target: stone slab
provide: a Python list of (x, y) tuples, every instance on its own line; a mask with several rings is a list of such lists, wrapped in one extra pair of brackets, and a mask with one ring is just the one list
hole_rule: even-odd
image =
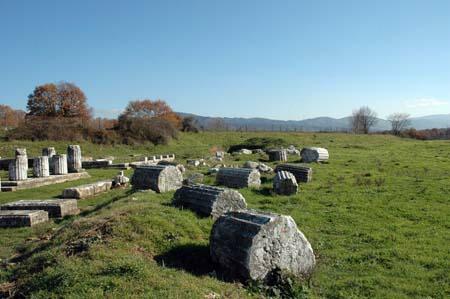
[[(2, 181), (1, 186), (3, 192), (7, 191), (11, 191), (27, 189), (33, 188), (65, 182), (72, 181), (84, 178), (88, 178), (91, 176), (86, 172), (82, 172), (78, 173), (71, 173), (63, 175), (52, 175), (48, 177), (36, 178), (29, 178), (25, 180), (21, 181)], [(10, 187), (14, 187), (16, 190), (10, 190), (9, 186)]]
[(109, 191), (112, 187), (112, 180), (105, 181), (101, 181), (97, 182), (78, 186), (64, 189), (62, 194), (62, 198), (69, 198), (82, 199), (95, 196), (101, 193)]
[(60, 218), (69, 215), (75, 215), (79, 213), (79, 210), (77, 206), (77, 201), (74, 199), (51, 199), (47, 200), (22, 200), (14, 202), (4, 204), (0, 206), (0, 210), (42, 210), (48, 212), (48, 217), (53, 218)]
[(48, 221), (48, 212), (41, 210), (0, 210), (0, 227), (4, 228), (7, 227), (22, 227), (31, 226)]

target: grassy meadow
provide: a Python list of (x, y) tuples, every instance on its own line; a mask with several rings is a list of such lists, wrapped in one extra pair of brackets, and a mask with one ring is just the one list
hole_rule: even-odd
[[(184, 163), (187, 158), (210, 158), (214, 149), (227, 149), (252, 137), (279, 138), (287, 145), (327, 147), (330, 154), (330, 163), (313, 164), (313, 181), (300, 186), (300, 192), (294, 196), (279, 196), (271, 193), (272, 175), (264, 175), (261, 189), (240, 189), (250, 208), (291, 215), (312, 245), (317, 259), (316, 270), (309, 280), (293, 283), (291, 296), (299, 298), (450, 298), (450, 141), (419, 141), (384, 135), (361, 135), (322, 133), (271, 133), (205, 132), (200, 134), (184, 133), (168, 145), (106, 146), (80, 143), (84, 155), (96, 158), (114, 156), (117, 162), (137, 160), (139, 156), (175, 153), (178, 161)], [(78, 201), (82, 214), (28, 228), (0, 229), (0, 289), (14, 288), (16, 297), (51, 298), (258, 298), (278, 294), (257, 286), (245, 286), (236, 282), (227, 282), (217, 278), (209, 258), (208, 238), (214, 220), (197, 216), (193, 211), (177, 209), (170, 204), (173, 193), (134, 192), (130, 189), (118, 189), (97, 197)], [(65, 187), (113, 177), (118, 170), (88, 170), (92, 178), (28, 190), (0, 194), (0, 204), (21, 199), (43, 199), (57, 197)], [(0, 157), (12, 157), (14, 147), (26, 147), (30, 156), (39, 155), (42, 147), (55, 146), (58, 152), (65, 152), (67, 142), (0, 142)], [(267, 157), (258, 155), (228, 155), (224, 164), (241, 164), (249, 160), (266, 162)], [(214, 184), (214, 176), (206, 176), (208, 167), (188, 168), (188, 172), (198, 171), (205, 174), (205, 183)], [(6, 179), (7, 173), (0, 171), (0, 177)], [(299, 158), (290, 156), (293, 163)]]

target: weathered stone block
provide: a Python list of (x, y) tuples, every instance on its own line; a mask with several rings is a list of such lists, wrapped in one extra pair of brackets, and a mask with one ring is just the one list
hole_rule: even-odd
[(273, 188), (275, 193), (282, 195), (289, 195), (296, 194), (298, 191), (298, 184), (295, 177), (292, 173), (285, 171), (280, 171), (278, 172), (277, 172), (273, 180)]
[(4, 228), (9, 227), (16, 227), (33, 226), (40, 223), (46, 222), (49, 220), (47, 212), (42, 210), (0, 210), (0, 227)]
[(226, 186), (232, 188), (259, 187), (261, 183), (259, 171), (254, 169), (240, 168), (220, 168), (216, 176), (216, 180), (217, 184)]
[(22, 200), (10, 203), (4, 204), (0, 206), (0, 210), (42, 210), (48, 212), (48, 217), (53, 218), (60, 218), (69, 215), (75, 215), (79, 213), (79, 210), (77, 206), (77, 201), (74, 199), (52, 199), (48, 200)]
[(219, 217), (213, 226), (210, 238), (210, 252), (212, 260), (219, 266), (219, 270), (226, 276), (246, 281), (247, 279), (264, 281), (271, 272), (278, 269), (294, 275), (303, 277), (311, 274), (315, 265), (315, 258), (312, 247), (304, 235), (298, 229), (294, 220), (289, 216), (251, 211), (240, 211), (236, 212), (229, 212)]
[(179, 189), (182, 185), (183, 178), (181, 172), (175, 166), (161, 165), (155, 165), (151, 166), (138, 166), (135, 170), (131, 180), (133, 187), (137, 189), (150, 189), (159, 193), (161, 192), (165, 192)]
[(96, 159), (98, 160), (82, 161), (82, 168), (86, 169), (101, 168), (108, 168), (111, 164), (112, 166), (112, 160), (100, 159)]
[(196, 184), (198, 185), (192, 185), (184, 186), (176, 191), (174, 197), (173, 202), (174, 204), (189, 208), (202, 215), (211, 216), (216, 218), (225, 213), (225, 212), (246, 209), (247, 206), (244, 197), (239, 192), (235, 190), (204, 185)]
[(101, 193), (109, 191), (112, 187), (112, 180), (107, 180), (109, 181), (104, 180), (106, 181), (101, 181), (97, 182), (64, 189), (62, 195), (63, 198), (71, 198), (82, 199), (90, 197), (92, 197)]

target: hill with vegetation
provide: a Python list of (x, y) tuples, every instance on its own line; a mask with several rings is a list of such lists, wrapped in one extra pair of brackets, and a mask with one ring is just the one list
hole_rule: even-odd
[[(240, 189), (250, 208), (290, 215), (311, 243), (317, 257), (317, 266), (312, 276), (306, 281), (289, 280), (282, 285), (269, 288), (257, 284), (245, 285), (219, 279), (209, 258), (209, 235), (213, 222), (212, 218), (203, 218), (188, 210), (182, 210), (171, 206), (172, 193), (135, 192), (131, 189), (117, 189), (94, 198), (78, 201), (82, 214), (30, 228), (0, 229), (0, 292), (13, 292), (17, 298), (77, 298), (82, 297), (137, 298), (253, 298), (280, 296), (302, 298), (449, 298), (449, 259), (450, 229), (449, 225), (450, 163), (449, 141), (420, 141), (384, 135), (361, 135), (321, 133), (273, 133), (204, 132), (199, 133), (183, 133), (166, 145), (96, 145), (86, 142), (80, 143), (84, 155), (96, 158), (114, 156), (116, 161), (130, 161), (154, 154), (175, 153), (178, 161), (184, 163), (187, 158), (209, 158), (215, 150), (252, 142), (270, 145), (273, 140), (278, 144), (327, 147), (330, 154), (330, 163), (311, 164), (314, 171), (312, 182), (300, 185), (300, 192), (294, 196), (281, 196), (271, 193), (272, 175), (264, 175), (261, 189)], [(22, 199), (56, 198), (64, 188), (112, 177), (118, 170), (88, 170), (92, 178), (28, 190), (0, 194), (0, 204)], [(30, 156), (39, 155), (42, 147), (55, 146), (58, 152), (65, 152), (67, 143), (47, 141), (0, 142), (0, 157), (12, 157), (14, 146), (26, 147)], [(257, 155), (227, 155), (224, 164), (241, 165), (248, 160), (267, 162), (266, 157)], [(188, 168), (188, 172), (202, 172), (206, 183), (215, 184), (206, 167)], [(294, 163), (299, 158), (291, 155), (290, 160)], [(4, 180), (7, 174), (4, 170), (0, 175)], [(132, 170), (125, 173), (131, 177)]]

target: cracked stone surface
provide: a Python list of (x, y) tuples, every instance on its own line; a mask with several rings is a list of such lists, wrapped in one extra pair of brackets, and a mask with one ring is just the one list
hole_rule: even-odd
[(312, 247), (302, 232), (298, 230), (295, 221), (289, 216), (246, 210), (248, 211), (229, 212), (219, 217), (213, 226), (210, 238), (210, 252), (213, 262), (219, 265), (220, 271), (227, 276), (237, 279), (246, 280), (250, 279), (264, 281), (268, 274), (277, 269), (296, 276), (305, 277), (311, 274), (315, 265), (315, 258)]
[(184, 186), (176, 191), (173, 201), (175, 205), (186, 207), (191, 209), (201, 215), (211, 216), (215, 219), (226, 212), (246, 209), (247, 205), (245, 199), (238, 191), (230, 189), (198, 184), (194, 185)]

